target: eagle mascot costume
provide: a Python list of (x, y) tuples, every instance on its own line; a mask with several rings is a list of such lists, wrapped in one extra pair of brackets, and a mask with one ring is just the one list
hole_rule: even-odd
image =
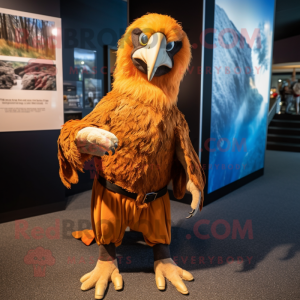
[(81, 120), (72, 120), (65, 123), (58, 140), (58, 154), (61, 180), (67, 188), (78, 182), (78, 170), (83, 172), (84, 163), (93, 157), (98, 175), (94, 180), (91, 203), (91, 214), (93, 233), (100, 250), (99, 258), (94, 269), (80, 279), (82, 291), (95, 287), (95, 299), (102, 299), (109, 281), (112, 281), (116, 290), (123, 289), (123, 280), (118, 268), (115, 249), (121, 244), (127, 226), (134, 231), (142, 232), (146, 243), (153, 248), (155, 279), (158, 290), (165, 290), (165, 277), (171, 282), (181, 294), (189, 294), (183, 280), (192, 281), (193, 277), (191, 273), (178, 267), (171, 258), (169, 248), (171, 240), (171, 224), (170, 201), (167, 189), (168, 182), (172, 181), (174, 196), (180, 200), (188, 190), (192, 195), (190, 218), (203, 206), (203, 191), (205, 183), (205, 176), (198, 157), (190, 141), (188, 124), (177, 106), (177, 99), (180, 83), (189, 65), (191, 58), (191, 47), (188, 39), (180, 24), (169, 16), (157, 14), (147, 14), (132, 23), (118, 43), (117, 57), (113, 88), (97, 105), (92, 112)]

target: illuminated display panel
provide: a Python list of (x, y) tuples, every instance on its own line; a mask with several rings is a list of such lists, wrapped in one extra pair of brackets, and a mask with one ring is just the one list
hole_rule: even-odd
[(264, 167), (264, 160), (266, 141), (267, 119), (269, 102), (273, 33), (274, 11), (275, 4), (273, 0), (262, 1), (258, 0), (216, 0), (215, 4), (214, 27), (214, 42), (212, 72), (211, 124), (210, 133), (208, 179), (207, 193), (211, 193)]

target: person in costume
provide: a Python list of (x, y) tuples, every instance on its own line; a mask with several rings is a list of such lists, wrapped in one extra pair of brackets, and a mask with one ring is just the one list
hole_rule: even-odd
[(180, 83), (189, 65), (191, 58), (191, 47), (188, 39), (180, 24), (169, 16), (150, 13), (136, 20), (129, 26), (118, 44), (117, 57), (113, 88), (97, 105), (91, 113), (81, 120), (71, 120), (64, 124), (58, 140), (58, 155), (60, 167), (60, 177), (65, 186), (69, 188), (78, 182), (78, 171), (83, 171), (84, 162), (93, 157), (99, 177), (95, 178), (92, 191), (91, 212), (93, 232), (100, 251), (99, 258), (95, 268), (81, 278), (81, 289), (86, 290), (95, 287), (95, 299), (102, 299), (109, 281), (113, 281), (116, 291), (123, 288), (123, 280), (118, 268), (116, 257), (116, 248), (121, 244), (126, 228), (142, 232), (146, 243), (153, 248), (155, 278), (158, 289), (165, 290), (165, 277), (183, 294), (187, 294), (188, 290), (183, 280), (193, 280), (192, 274), (178, 267), (171, 258), (169, 247), (171, 240), (171, 226), (170, 201), (167, 189), (168, 182), (172, 181), (174, 194), (177, 199), (182, 199), (187, 189), (192, 195), (191, 211), (187, 218), (194, 216), (203, 206), (203, 191), (205, 184), (205, 176), (198, 157), (190, 141), (188, 124), (177, 106), (177, 99)]

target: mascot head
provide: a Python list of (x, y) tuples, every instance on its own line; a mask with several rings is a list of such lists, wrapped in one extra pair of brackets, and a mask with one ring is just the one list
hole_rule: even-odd
[(125, 33), (119, 42), (118, 46), (116, 68), (114, 75), (114, 80), (113, 88), (134, 98), (138, 101), (155, 105), (159, 107), (168, 107), (176, 103), (180, 83), (187, 69), (191, 59), (191, 47), (188, 39), (180, 24), (174, 19), (169, 16), (157, 14), (147, 14), (133, 22), (127, 29)]

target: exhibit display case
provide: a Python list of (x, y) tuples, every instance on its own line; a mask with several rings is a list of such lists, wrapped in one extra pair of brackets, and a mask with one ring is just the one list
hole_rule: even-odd
[(102, 97), (102, 88), (101, 83), (102, 85), (102, 80), (93, 78), (85, 78), (84, 81), (84, 89), (85, 93), (84, 102), (85, 107), (88, 107), (93, 108), (98, 104)]
[(76, 72), (78, 75), (78, 80), (82, 81), (85, 75), (88, 75), (88, 77), (92, 78), (96, 77), (97, 69), (97, 51), (95, 50), (91, 50), (76, 48), (74, 48), (74, 65)]
[(83, 107), (83, 97), (82, 82), (80, 81), (64, 81), (63, 87), (64, 95), (64, 109), (81, 108)]

